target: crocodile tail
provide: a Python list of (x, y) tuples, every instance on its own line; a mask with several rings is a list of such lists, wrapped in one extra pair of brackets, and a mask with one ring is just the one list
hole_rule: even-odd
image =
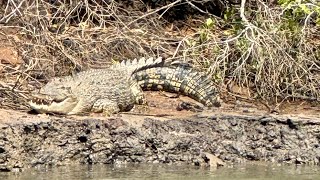
[(163, 65), (164, 63), (164, 61), (161, 56), (155, 59), (153, 57), (149, 58), (146, 58), (142, 57), (144, 58), (129, 60), (124, 60), (120, 63), (115, 64), (111, 66), (111, 68), (116, 69), (125, 69), (129, 74), (133, 74), (136, 72), (150, 68), (155, 67), (159, 67)]
[(184, 95), (188, 96), (201, 103), (209, 107), (215, 106), (220, 108), (221, 104), (218, 93), (218, 89), (208, 77), (190, 68), (183, 66), (178, 66), (176, 67), (155, 67), (139, 71), (133, 74), (133, 78), (138, 81), (138, 83), (142, 89), (147, 90), (162, 90), (170, 92), (180, 93)]

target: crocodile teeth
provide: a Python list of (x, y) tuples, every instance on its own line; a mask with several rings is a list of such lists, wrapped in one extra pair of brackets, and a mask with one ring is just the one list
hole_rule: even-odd
[(54, 101), (51, 100), (45, 99), (35, 98), (34, 98), (30, 101), (33, 103), (41, 105), (48, 105), (52, 103)]

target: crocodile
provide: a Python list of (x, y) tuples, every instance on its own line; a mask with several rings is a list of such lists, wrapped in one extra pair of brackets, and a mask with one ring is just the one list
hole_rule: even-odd
[(130, 60), (125, 60), (106, 69), (93, 69), (80, 72), (74, 75), (54, 78), (41, 88), (32, 93), (29, 102), (30, 108), (39, 113), (48, 113), (72, 115), (90, 113), (88, 112), (102, 113), (106, 116), (120, 112), (131, 110), (135, 104), (147, 104), (146, 99), (142, 90), (161, 90), (184, 94), (198, 101), (206, 106), (210, 107), (214, 106), (219, 107), (221, 105), (217, 88), (213, 85), (211, 80), (206, 76), (183, 64), (165, 65), (164, 60), (161, 58), (145, 58)]
[(209, 77), (202, 74), (187, 66), (178, 64), (177, 66), (161, 67), (153, 67), (144, 69), (137, 72), (132, 75), (135, 80), (137, 81), (139, 86), (144, 90), (150, 90), (157, 91), (161, 90), (186, 95), (208, 107), (221, 107), (221, 101), (218, 94), (218, 90)]

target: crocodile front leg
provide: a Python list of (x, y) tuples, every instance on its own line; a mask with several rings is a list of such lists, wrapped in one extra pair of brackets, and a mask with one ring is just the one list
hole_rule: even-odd
[(78, 115), (83, 114), (81, 115), (89, 113), (91, 106), (90, 108), (90, 103), (88, 103), (89, 101), (83, 99), (79, 101), (78, 102), (74, 108), (69, 112), (68, 111), (67, 115)]
[(92, 107), (91, 111), (96, 113), (100, 113), (102, 112), (107, 117), (113, 114), (120, 112), (120, 109), (117, 103), (113, 101), (106, 99), (100, 99), (96, 101)]

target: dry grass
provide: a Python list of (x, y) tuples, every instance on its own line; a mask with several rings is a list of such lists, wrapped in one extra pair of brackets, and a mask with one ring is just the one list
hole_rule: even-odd
[[(0, 20), (0, 32), (5, 42), (16, 48), (23, 60), (22, 65), (0, 64), (2, 71), (0, 85), (0, 105), (17, 109), (21, 104), (25, 104), (24, 100), (28, 91), (40, 86), (53, 76), (63, 75), (89, 68), (104, 68), (114, 61), (144, 56), (164, 56), (171, 60), (178, 59), (192, 63), (197, 68), (206, 72), (223, 87), (235, 82), (238, 86), (249, 88), (248, 99), (261, 99), (267, 102), (280, 102), (287, 99), (297, 99), (320, 100), (320, 65), (319, 61), (320, 51), (319, 28), (309, 24), (311, 17), (307, 18), (301, 27), (295, 34), (283, 27), (284, 18), (281, 14), (283, 9), (277, 6), (269, 6), (261, 1), (256, 1), (255, 8), (245, 9), (244, 5), (237, 7), (235, 15), (241, 19), (241, 26), (238, 27), (236, 22), (228, 22), (220, 18), (206, 14), (198, 18), (194, 17), (188, 20), (170, 23), (163, 18), (163, 14), (179, 4), (193, 3), (190, 1), (175, 1), (154, 9), (148, 9), (142, 1), (133, 1), (133, 5), (121, 2), (97, 0), (87, 1), (56, 1), (52, 4), (45, 0), (32, 1), (24, 0), (18, 1), (8, 0), (2, 4)], [(214, 26), (205, 25), (204, 19), (208, 17), (212, 17)], [(228, 96), (238, 96), (233, 92), (229, 92)]]

